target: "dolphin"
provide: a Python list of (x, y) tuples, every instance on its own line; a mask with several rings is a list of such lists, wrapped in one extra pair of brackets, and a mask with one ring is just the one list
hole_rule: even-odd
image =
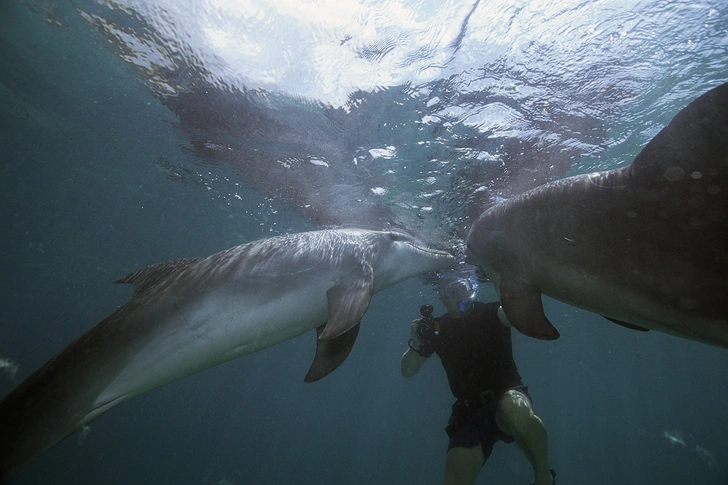
[(466, 241), (469, 261), (480, 265), (490, 278), (501, 301), (501, 319), (526, 335), (541, 339), (557, 339), (560, 334), (544, 315), (541, 294), (602, 315), (617, 324), (640, 330), (652, 329), (728, 349), (728, 82), (707, 92), (683, 108), (643, 149), (630, 165), (612, 170), (579, 175), (547, 183), (487, 209), (472, 226)]
[(133, 284), (136, 290), (129, 301), (61, 351), (0, 401), (0, 481), (113, 407), (143, 393), (211, 367), (290, 339), (317, 328), (317, 351), (304, 381), (311, 382), (326, 376), (343, 362), (354, 345), (360, 322), (376, 292), (414, 276), (452, 266), (456, 259), (448, 253), (428, 248), (403, 233), (348, 229), (307, 232), (274, 237), (237, 246), (207, 257), (172, 260), (134, 271), (116, 282)]

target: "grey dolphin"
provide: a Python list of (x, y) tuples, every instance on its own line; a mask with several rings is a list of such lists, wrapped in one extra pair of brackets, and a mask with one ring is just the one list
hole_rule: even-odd
[(135, 292), (129, 301), (61, 351), (0, 401), (0, 479), (9, 475), (81, 427), (118, 404), (153, 389), (227, 361), (265, 348), (317, 328), (318, 334), (316, 355), (305, 380), (316, 381), (335, 369), (349, 353), (373, 294), (415, 275), (449, 267), (456, 261), (449, 253), (428, 249), (406, 234), (353, 229), (308, 232), (270, 238), (234, 247), (204, 258), (182, 259), (152, 265), (124, 276), (116, 282), (135, 284)]
[(728, 344), (728, 82), (705, 93), (679, 112), (644, 148), (630, 166), (608, 171), (581, 175), (548, 183), (487, 209), (472, 226), (466, 243), (474, 263), (482, 265), (499, 295), (506, 318), (520, 332), (540, 339), (555, 339), (560, 335), (544, 315), (540, 294), (601, 314), (614, 322), (637, 329), (652, 329), (726, 348)]

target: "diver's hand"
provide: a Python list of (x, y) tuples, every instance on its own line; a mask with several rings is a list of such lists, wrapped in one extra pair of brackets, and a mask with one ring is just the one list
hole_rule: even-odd
[(419, 371), (427, 358), (422, 356), (421, 354), (423, 343), (418, 334), (417, 330), (420, 323), (420, 319), (412, 321), (410, 328), (410, 332), (411, 338), (408, 343), (408, 348), (404, 353), (401, 359), (401, 372), (404, 377), (411, 377)]

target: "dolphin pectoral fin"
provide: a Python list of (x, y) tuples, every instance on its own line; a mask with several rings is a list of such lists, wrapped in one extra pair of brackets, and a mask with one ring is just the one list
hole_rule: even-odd
[(545, 340), (554, 340), (560, 337), (558, 330), (549, 322), (544, 313), (541, 298), (541, 290), (535, 286), (501, 280), (500, 287), (500, 294), (501, 304), (508, 321), (520, 332), (530, 337)]
[(624, 327), (630, 329), (638, 331), (645, 332), (649, 331), (649, 329), (638, 326), (628, 323), (615, 319), (608, 317), (602, 315), (604, 318), (616, 324)]
[(340, 335), (349, 330), (360, 322), (369, 305), (374, 292), (374, 279), (372, 267), (367, 264), (362, 266), (362, 271), (342, 279), (328, 289), (327, 293), (329, 313), (329, 317), (324, 329), (319, 335), (319, 339), (329, 339)]
[[(324, 377), (333, 371), (347, 358), (353, 347), (359, 331), (360, 326), (358, 323), (351, 328), (338, 336), (327, 339), (317, 338), (316, 353), (313, 361), (304, 379), (306, 383), (314, 382)], [(325, 324), (317, 328), (317, 337), (325, 330)]]

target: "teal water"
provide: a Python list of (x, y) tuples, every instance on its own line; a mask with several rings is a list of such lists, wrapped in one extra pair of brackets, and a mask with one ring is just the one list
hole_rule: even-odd
[[(418, 2), (415, 16), (396, 17), (407, 4), (379, 2), (357, 8), (358, 20), (383, 18), (374, 38), (357, 22), (331, 26), (334, 50), (322, 57), (311, 56), (310, 39), (327, 39), (326, 22), (310, 27), (299, 10), (244, 16), (222, 2), (206, 4), (225, 13), (205, 17), (191, 5), (180, 1), (163, 16), (152, 2), (128, 3), (138, 12), (131, 16), (108, 2), (5, 1), (0, 4), (0, 179), (2, 190), (0, 357), (18, 366), (17, 376), (0, 372), (0, 396), (85, 330), (125, 302), (132, 289), (111, 283), (132, 269), (171, 258), (206, 255), (246, 241), (319, 227), (356, 223), (379, 227), (404, 227), (439, 245), (457, 246), (472, 217), (485, 204), (562, 175), (623, 165), (689, 100), (728, 79), (728, 10), (723, 3), (639, 2), (566, 2), (560, 11), (544, 1), (503, 9), (496, 3), (452, 3)], [(93, 422), (85, 435), (72, 435), (10, 480), (11, 484), (67, 483), (232, 484), (440, 483), (444, 471), (445, 427), (452, 399), (441, 367), (433, 360), (412, 380), (399, 376), (399, 360), (421, 303), (436, 303), (433, 291), (416, 279), (376, 294), (351, 355), (339, 370), (314, 385), (302, 383), (315, 349), (312, 333), (215, 368), (129, 401)], [(552, 464), (562, 484), (728, 484), (726, 351), (653, 332), (635, 333), (580, 310), (548, 300), (545, 311), (563, 334), (557, 342), (539, 342), (514, 333), (515, 358), (549, 432)], [(188, 43), (169, 55), (177, 68), (148, 72), (123, 59), (130, 42), (110, 41), (111, 24), (160, 46), (182, 31)], [(241, 44), (216, 42), (217, 52), (206, 51), (199, 32), (228, 31), (240, 36), (246, 27), (265, 45), (299, 45), (282, 64), (264, 61), (276, 51), (263, 49), (258, 57), (229, 54)], [(530, 483), (530, 468), (516, 446), (499, 444), (477, 483)], [(351, 59), (336, 49), (364, 38)], [(160, 80), (180, 87), (174, 97), (160, 90)], [(431, 26), (427, 8), (439, 13), (440, 32)], [(480, 299), (496, 298), (489, 285), (481, 285)], [(414, 41), (432, 36), (425, 49)]]

